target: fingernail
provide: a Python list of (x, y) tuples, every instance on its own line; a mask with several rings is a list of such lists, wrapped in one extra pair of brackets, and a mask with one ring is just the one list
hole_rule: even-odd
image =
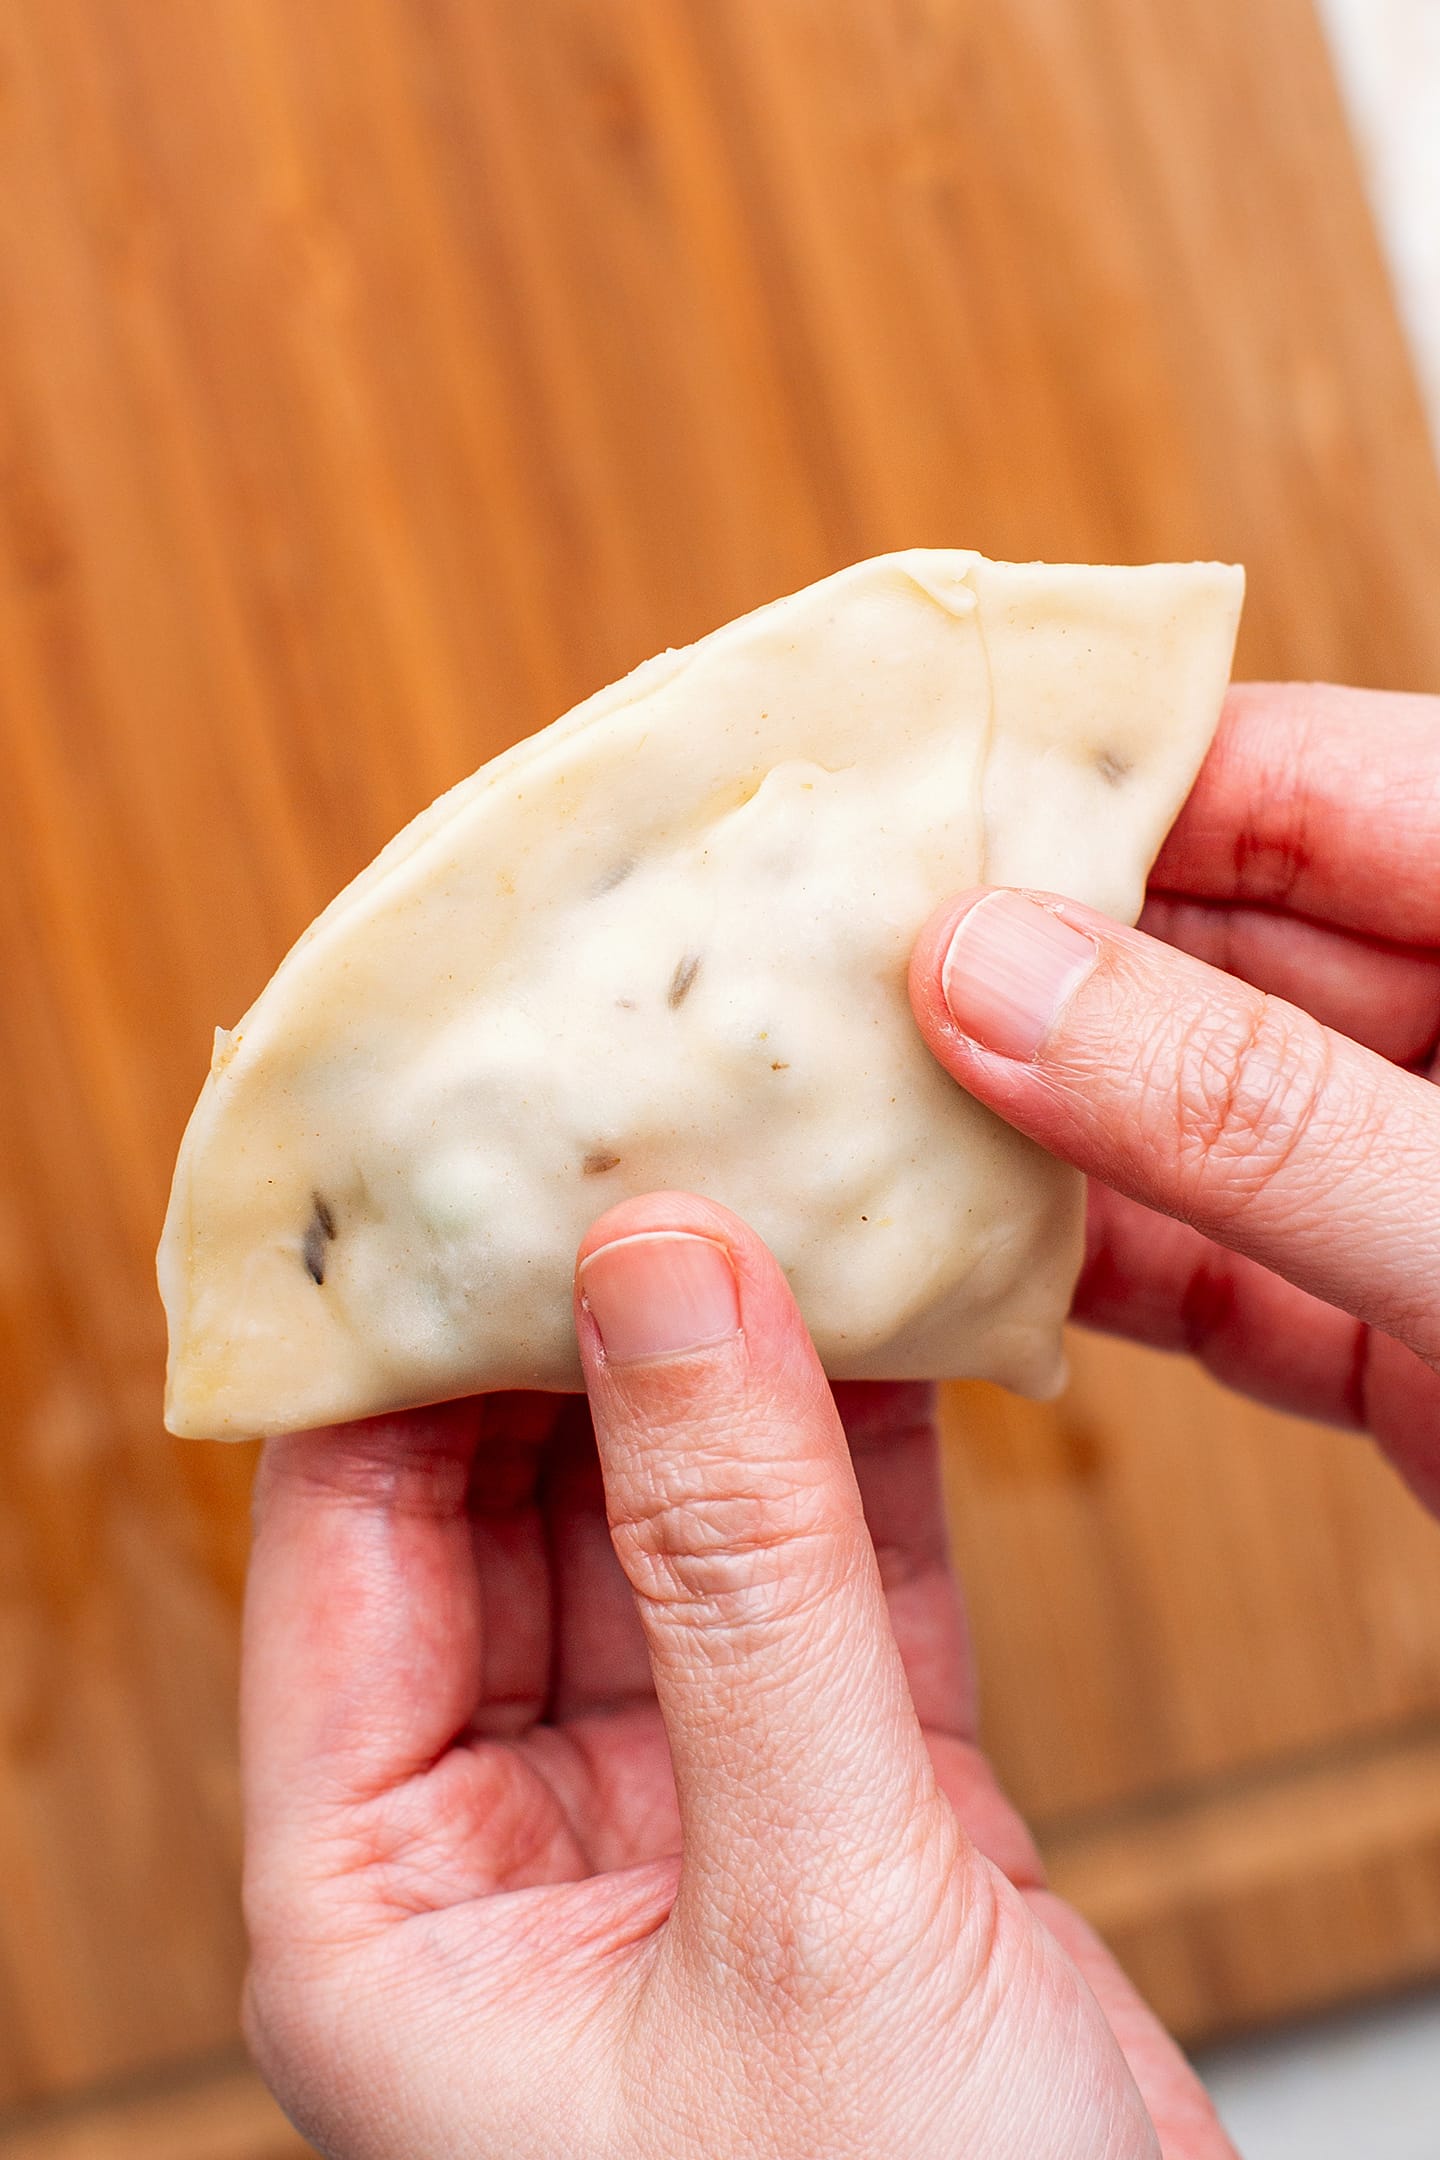
[(607, 1359), (613, 1364), (641, 1363), (692, 1352), (735, 1336), (741, 1330), (738, 1286), (728, 1253), (721, 1243), (697, 1234), (661, 1231), (617, 1239), (590, 1254), (579, 1268), (581, 1299), (596, 1325)]
[(989, 893), (966, 912), (954, 933), (942, 967), (942, 987), (951, 1015), (961, 1030), (986, 1049), (1015, 1060), (1035, 1059), (1067, 1004), (1099, 958), (1096, 942), (1045, 908), (1011, 891)]

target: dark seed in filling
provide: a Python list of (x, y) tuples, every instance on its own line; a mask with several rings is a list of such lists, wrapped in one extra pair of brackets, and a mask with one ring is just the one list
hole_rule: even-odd
[(609, 1152), (595, 1151), (586, 1155), (583, 1162), (583, 1175), (590, 1176), (603, 1174), (618, 1166), (621, 1160), (619, 1156)]
[(333, 1211), (324, 1197), (317, 1193), (312, 1196), (313, 1212), (305, 1231), (302, 1248), (303, 1259), (306, 1270), (315, 1284), (322, 1285), (325, 1279), (326, 1245), (336, 1237), (337, 1229)]
[(678, 1008), (682, 1003), (694, 984), (701, 963), (699, 954), (685, 954), (678, 963), (671, 980), (667, 996), (668, 1005), (673, 1009)]
[(635, 867), (632, 859), (622, 859), (610, 867), (599, 879), (594, 888), (595, 897), (599, 897), (615, 889), (631, 875)]
[(1129, 774), (1132, 768), (1130, 760), (1118, 752), (1108, 749), (1099, 753), (1095, 761), (1096, 767), (1102, 778), (1111, 786), (1118, 786)]

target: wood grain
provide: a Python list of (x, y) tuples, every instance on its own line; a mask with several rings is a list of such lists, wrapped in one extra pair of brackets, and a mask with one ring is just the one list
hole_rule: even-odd
[(0, 2121), (0, 2160), (300, 2160), (312, 2150), (287, 2123), (252, 2071), (236, 2067), (180, 2081), (167, 2090), (63, 2108), (10, 2128)]
[[(1231, 0), (1161, 12), (1144, 0), (677, 0), (146, 0), (13, 0), (0, 14), (0, 1302), (0, 2099), (49, 2094), (230, 2043), (240, 1965), (231, 1694), (249, 1456), (165, 1443), (157, 1425), (162, 1338), (150, 1262), (174, 1150), (217, 1021), (233, 1021), (313, 910), (417, 807), (475, 763), (648, 653), (873, 549), (930, 540), (1026, 557), (1240, 556), (1251, 568), (1245, 668), (1423, 687), (1440, 684), (1440, 489), (1323, 53), (1305, 0)], [(1077, 1394), (1054, 1414), (968, 1399), (956, 1415), (956, 1494), (1001, 1761), (1055, 1835), (1085, 1814), (1440, 1709), (1435, 1535), (1357, 1447), (1237, 1409), (1171, 1369), (1086, 1349)], [(1303, 1997), (1315, 1941), (1333, 1989), (1373, 1981), (1386, 1918), (1293, 1880), (1307, 1916), (1247, 1994), (1244, 1928), (1197, 1988), (1178, 1862), (1124, 1938), (1160, 2002), (1196, 2026)], [(1394, 1881), (1428, 1867), (1428, 1828), (1393, 1829)]]
[(1264, 1777), (1170, 1796), (1051, 1837), (1049, 1859), (1056, 1888), (1087, 1911), (1149, 1994), (1163, 1998), (1180, 2029), (1215, 2033), (1330, 2004), (1363, 1988), (1385, 1989), (1433, 1976), (1440, 1917), (1440, 1836), (1434, 1800), (1440, 1780), (1440, 1724), (1431, 1718), (1423, 1730), (1362, 1739), (1328, 1758), (1269, 1766)]
[(1074, 1334), (1071, 1389), (1058, 1407), (1037, 1407), (977, 1385), (946, 1391), (950, 1516), (973, 1604), (988, 1733), (1017, 1801), (1046, 1834), (1146, 1793), (1155, 1800), (1243, 1773), (1410, 1726), (1440, 1707), (1440, 1525), (1405, 1500), (1392, 1473), (1365, 1443), (1238, 1403), (1207, 1378), (1157, 1354)]

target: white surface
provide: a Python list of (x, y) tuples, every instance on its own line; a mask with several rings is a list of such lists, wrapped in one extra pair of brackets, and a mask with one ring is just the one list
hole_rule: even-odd
[(1199, 2059), (1197, 2065), (1244, 2160), (1440, 2160), (1440, 1996), (1428, 1996), (1320, 2022), (1297, 2031), (1219, 2049)]
[(1367, 176), (1373, 206), (1390, 261), (1399, 305), (1408, 326), (1436, 440), (1440, 445), (1440, 0), (1319, 0)]

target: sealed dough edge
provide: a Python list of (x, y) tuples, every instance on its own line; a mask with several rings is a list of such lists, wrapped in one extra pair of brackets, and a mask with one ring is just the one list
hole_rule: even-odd
[(645, 665), (462, 781), (406, 827), (309, 927), (234, 1031), (218, 1030), (212, 1068), (182, 1144), (157, 1266), (171, 1334), (165, 1423), (179, 1435), (245, 1438), (498, 1387), (579, 1385), (570, 1314), (572, 1254), (587, 1223), (625, 1193), (671, 1186), (707, 1192), (749, 1219), (782, 1261), (833, 1377), (993, 1377), (1032, 1395), (1053, 1393), (1064, 1373), (1059, 1333), (1080, 1258), (1082, 1182), (963, 1095), (923, 1051), (904, 995), (913, 933), (946, 894), (982, 880), (1054, 888), (1133, 921), (1148, 868), (1209, 746), (1227, 680), (1244, 576), (1223, 564), (1109, 567), (994, 564), (968, 551), (915, 550), (859, 564)]

